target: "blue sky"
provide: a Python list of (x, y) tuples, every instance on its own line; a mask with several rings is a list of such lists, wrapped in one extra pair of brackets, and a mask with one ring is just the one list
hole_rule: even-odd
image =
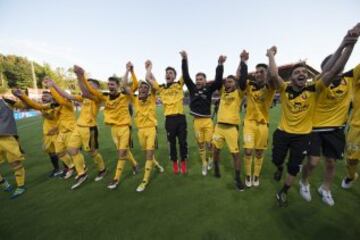
[[(75, 0), (71, 1), (39, 0), (28, 1), (12, 0), (0, 0), (0, 54), (15, 54), (28, 57), (41, 63), (46, 62), (55, 67), (59, 66), (67, 68), (75, 64), (83, 66), (93, 77), (105, 80), (114, 73), (122, 76), (127, 60), (132, 61), (140, 78), (144, 76), (144, 60), (151, 59), (154, 64), (154, 70), (159, 82), (164, 82), (164, 67), (174, 66), (180, 73), (180, 57), (178, 52), (183, 49), (188, 51), (191, 76), (200, 71), (206, 72), (209, 78), (213, 77), (219, 54), (225, 54), (228, 58), (225, 67), (225, 74), (231, 74), (235, 72), (242, 49), (247, 49), (250, 53), (249, 67), (251, 71), (258, 62), (267, 62), (265, 55), (266, 49), (273, 45), (279, 46), (277, 60), (280, 65), (305, 59), (318, 70), (321, 60), (336, 49), (348, 29), (360, 21), (360, 1), (353, 0), (335, 1), (315, 0), (291, 1), (276, 0), (270, 1), (202, 0), (194, 1), (152, 0), (115, 1), (109, 0), (95, 1)], [(346, 68), (351, 68), (360, 62), (360, 47), (358, 43)]]

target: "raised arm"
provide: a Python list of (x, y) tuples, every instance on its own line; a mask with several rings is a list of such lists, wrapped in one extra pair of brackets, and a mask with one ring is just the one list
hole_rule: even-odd
[(248, 67), (246, 63), (249, 58), (249, 52), (248, 52), (245, 50), (244, 49), (240, 55), (240, 62), (236, 72), (236, 77), (238, 81), (238, 84), (241, 90), (245, 90), (247, 85), (248, 71)]
[(320, 78), (323, 82), (325, 86), (328, 86), (334, 80), (336, 75), (337, 75), (342, 71), (348, 60), (352, 52), (356, 42), (360, 33), (356, 33), (356, 35), (354, 34), (348, 34), (346, 38), (345, 36), (344, 42), (345, 48), (342, 52), (340, 56), (331, 68), (324, 71), (320, 74)]
[(159, 88), (159, 86), (152, 72), (152, 62), (149, 60), (148, 59), (145, 63), (146, 73), (145, 79), (151, 86), (154, 91), (157, 91)]
[(122, 80), (123, 80), (123, 84), (124, 88), (126, 94), (131, 95), (133, 95), (133, 91), (132, 90), (128, 85), (129, 72), (131, 71), (132, 66), (131, 62), (128, 62), (126, 65), (126, 70)]
[[(348, 31), (340, 45), (332, 55), (330, 55), (326, 62), (322, 67), (322, 71), (325, 72), (330, 70), (335, 64), (342, 54), (345, 48), (348, 45), (349, 35), (350, 37), (355, 33), (356, 36), (356, 30), (360, 28), (360, 23), (358, 23), (354, 28), (349, 31)], [(355, 37), (354, 35), (353, 37)]]
[(88, 92), (89, 95), (94, 97), (98, 99), (99, 101), (103, 101), (105, 100), (104, 97), (101, 92), (96, 89), (87, 81), (85, 77), (85, 73), (83, 69), (80, 67), (76, 65), (74, 65), (74, 71), (77, 76), (79, 83), (80, 81)]
[(220, 55), (218, 59), (218, 66), (217, 64), (216, 70), (215, 79), (210, 86), (210, 88), (212, 91), (216, 91), (216, 90), (220, 89), (223, 83), (223, 78), (224, 68), (223, 64), (225, 63), (227, 57), (223, 55)]
[(51, 79), (47, 77), (46, 77), (44, 81), (45, 81), (48, 86), (54, 88), (56, 91), (61, 97), (71, 101), (78, 101), (79, 99), (75, 96), (68, 93), (62, 89)]
[(183, 80), (185, 84), (189, 90), (195, 88), (196, 86), (192, 80), (189, 74), (188, 65), (188, 57), (186, 51), (182, 50), (184, 51), (180, 51), (180, 53), (182, 60), (182, 72)]
[(29, 107), (39, 111), (51, 109), (51, 104), (45, 104), (47, 105), (40, 104), (32, 100), (21, 91), (22, 90), (16, 89), (18, 90), (13, 90), (12, 93), (22, 101)]
[(28, 108), (24, 103), (24, 102), (17, 100), (17, 101), (7, 98), (3, 97), (3, 100), (13, 108), (22, 109), (24, 109)]
[(133, 64), (131, 63), (130, 71), (131, 75), (132, 83), (131, 90), (133, 93), (138, 89), (139, 83), (138, 79), (135, 73)]
[(275, 56), (277, 52), (277, 50), (276, 46), (274, 46), (267, 50), (267, 54), (266, 55), (269, 59), (269, 72), (271, 80), (276, 90), (277, 89), (284, 83), (284, 81), (280, 76), (278, 73), (278, 68), (275, 61)]

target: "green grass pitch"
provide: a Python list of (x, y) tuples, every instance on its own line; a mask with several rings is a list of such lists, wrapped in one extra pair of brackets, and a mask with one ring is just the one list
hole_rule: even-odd
[[(41, 151), (42, 130), (40, 117), (22, 120), (17, 123), (22, 146), (26, 153), (26, 180), (27, 192), (18, 199), (10, 200), (7, 193), (0, 192), (0, 240), (22, 239), (240, 239), (360, 239), (360, 182), (356, 183), (353, 189), (345, 191), (340, 186), (341, 180), (345, 173), (344, 161), (337, 162), (337, 172), (333, 187), (335, 207), (329, 207), (322, 202), (316, 191), (321, 181), (323, 173), (323, 165), (317, 168), (311, 180), (312, 202), (307, 203), (299, 196), (297, 183), (289, 192), (289, 206), (281, 209), (276, 205), (274, 195), (280, 184), (271, 179), (275, 169), (271, 162), (271, 135), (277, 125), (279, 117), (279, 107), (271, 109), (270, 149), (266, 151), (260, 187), (248, 189), (242, 193), (234, 190), (232, 161), (226, 148), (221, 152), (222, 179), (215, 179), (211, 173), (204, 178), (201, 174), (201, 166), (192, 128), (192, 117), (188, 115), (189, 172), (187, 176), (173, 176), (171, 163), (168, 159), (168, 152), (162, 111), (159, 107), (159, 148), (156, 154), (158, 160), (165, 168), (165, 173), (161, 174), (154, 170), (151, 182), (144, 193), (134, 191), (143, 178), (143, 172), (133, 177), (128, 162), (118, 189), (111, 191), (106, 188), (114, 173), (116, 158), (115, 149), (111, 140), (109, 127), (103, 125), (102, 113), (99, 117), (100, 141), (100, 150), (106, 161), (109, 172), (103, 181), (95, 183), (93, 179), (97, 172), (91, 158), (85, 157), (89, 168), (89, 178), (85, 184), (75, 191), (69, 190), (75, 179), (63, 180), (59, 178), (49, 179), (48, 175), (51, 165), (47, 155)], [(138, 146), (136, 131), (133, 131), (134, 147), (133, 152), (143, 171), (144, 157)], [(14, 185), (14, 177), (7, 164), (3, 164), (0, 171)]]

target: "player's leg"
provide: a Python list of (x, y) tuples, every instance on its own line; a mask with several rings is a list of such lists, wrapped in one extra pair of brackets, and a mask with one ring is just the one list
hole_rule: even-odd
[(223, 132), (223, 128), (221, 125), (217, 124), (216, 124), (213, 136), (212, 145), (213, 143), (213, 151), (214, 169), (214, 176), (218, 178), (222, 177), (221, 176), (220, 169), (220, 151), (222, 148), (225, 140)]
[(325, 158), (324, 180), (322, 184), (318, 189), (318, 191), (322, 198), (323, 202), (329, 205), (329, 206), (333, 206), (335, 203), (332, 196), (331, 190), (332, 182), (335, 176), (336, 170), (336, 160), (339, 159), (339, 160), (343, 158), (345, 146), (345, 135), (343, 129), (339, 129), (329, 132), (323, 134), (324, 141), (323, 154)]
[(226, 127), (225, 134), (224, 133), (225, 139), (225, 141), (233, 158), (234, 164), (234, 173), (235, 186), (237, 190), (242, 191), (245, 189), (245, 186), (241, 179), (241, 162), (239, 150), (239, 134), (238, 129), (235, 125), (230, 127)]
[(346, 144), (347, 154), (346, 166), (347, 174), (343, 179), (341, 184), (342, 188), (347, 189), (351, 188), (354, 181), (357, 180), (358, 176), (357, 169), (358, 171), (358, 167), (360, 160), (360, 128), (356, 128), (352, 126), (350, 126), (350, 128), (347, 134)]
[(71, 136), (71, 132), (67, 132), (69, 133), (59, 133), (56, 140), (55, 145), (55, 149), (56, 153), (59, 158), (64, 164), (66, 166), (63, 176), (64, 179), (68, 179), (73, 175), (75, 171), (73, 161), (71, 157), (67, 151), (66, 150), (66, 145), (67, 135)]
[(187, 137), (187, 124), (186, 119), (184, 115), (180, 115), (182, 116), (179, 116), (179, 120), (177, 128), (177, 135), (180, 149), (181, 165), (181, 172), (183, 175), (187, 173), (187, 158), (188, 154)]
[(167, 134), (167, 138), (169, 147), (170, 155), (170, 159), (173, 163), (173, 172), (174, 174), (178, 174), (179, 170), (178, 165), (177, 151), (176, 146), (176, 135), (177, 123), (176, 119), (166, 117), (165, 124), (165, 126)]
[(205, 135), (205, 131), (204, 133), (205, 128), (201, 126), (205, 123), (203, 122), (201, 118), (195, 118), (193, 122), (194, 131), (196, 140), (199, 148), (199, 153), (202, 165), (202, 175), (205, 176), (207, 175), (207, 163), (206, 154)]
[(264, 157), (264, 153), (267, 148), (268, 144), (268, 134), (269, 130), (268, 128), (268, 124), (258, 124), (257, 129), (256, 127), (255, 142), (254, 148), (255, 148), (254, 170), (252, 180), (252, 185), (256, 187), (260, 185), (260, 176), (263, 164)]
[(283, 186), (281, 190), (277, 194), (277, 199), (280, 206), (287, 206), (287, 192), (291, 187), (300, 169), (301, 164), (307, 153), (309, 146), (310, 139), (310, 135), (299, 135), (291, 134), (290, 138), (290, 142), (289, 149), (290, 149), (289, 160), (287, 164), (287, 175)]
[(275, 173), (274, 174), (274, 178), (276, 181), (280, 181), (282, 176), (284, 165), (285, 160), (289, 147), (290, 139), (289, 134), (285, 132), (278, 129), (276, 129), (273, 134), (273, 142), (272, 157), (272, 161), (274, 165), (275, 165), (277, 169)]
[(245, 176), (245, 184), (248, 188), (252, 186), (252, 180), (251, 182), (252, 176), (252, 168), (253, 154), (253, 150), (255, 146), (255, 137), (254, 126), (253, 128), (254, 121), (244, 121), (243, 132), (243, 138), (244, 156)]

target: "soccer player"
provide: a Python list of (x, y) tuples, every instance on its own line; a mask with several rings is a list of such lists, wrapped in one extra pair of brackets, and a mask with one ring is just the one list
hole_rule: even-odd
[[(157, 129), (156, 104), (156, 92), (150, 87), (149, 83), (142, 81), (139, 83), (134, 71), (132, 63), (128, 62), (126, 66), (126, 71), (124, 77), (124, 82), (125, 89), (131, 97), (131, 101), (133, 106), (134, 114), (134, 120), (138, 130), (138, 137), (141, 148), (145, 151), (145, 158), (146, 156), (144, 176), (141, 184), (137, 187), (136, 191), (140, 192), (144, 191), (149, 182), (152, 169), (154, 165), (158, 167), (161, 172), (165, 171), (164, 170), (155, 159), (154, 151), (155, 151)], [(127, 86), (129, 71), (132, 77), (133, 85), (138, 86), (138, 97), (134, 95), (137, 88), (131, 89)], [(147, 61), (146, 64), (146, 69), (151, 68), (151, 62)]]
[[(57, 138), (58, 132), (58, 109), (54, 100), (49, 91), (42, 91), (42, 104), (45, 105), (53, 104), (53, 107), (44, 109), (41, 104), (36, 103), (29, 99), (27, 101), (32, 103), (31, 106), (24, 104), (20, 104), (21, 102), (16, 102), (9, 99), (5, 99), (7, 102), (17, 108), (26, 108), (30, 107), (41, 112), (43, 119), (43, 151), (49, 155), (53, 168), (52, 172), (50, 173), (49, 177), (54, 177), (62, 175), (63, 171), (59, 168), (59, 159), (56, 153), (55, 148), (55, 143)], [(12, 92), (18, 97), (24, 95), (22, 91), (18, 89), (18, 90)]]
[[(360, 158), (360, 96), (360, 64), (353, 69), (345, 74), (348, 77), (352, 79), (352, 113), (349, 122), (349, 130), (346, 137), (346, 152), (347, 162), (346, 160), (347, 175), (343, 179), (341, 184), (342, 188), (347, 189), (351, 188), (353, 183), (358, 177), (357, 169), (359, 164)], [(356, 33), (360, 35), (360, 24), (358, 24), (356, 28)]]
[(108, 186), (108, 189), (113, 189), (117, 188), (121, 176), (127, 160), (130, 160), (132, 156), (130, 150), (129, 152), (130, 135), (131, 118), (129, 112), (130, 95), (124, 90), (119, 92), (120, 84), (119, 78), (111, 77), (108, 80), (108, 85), (109, 93), (103, 93), (91, 85), (84, 77), (84, 70), (78, 66), (74, 66), (74, 71), (77, 76), (81, 76), (80, 80), (90, 94), (98, 99), (105, 104), (104, 113), (104, 120), (105, 124), (111, 126), (111, 132), (113, 140), (117, 150), (118, 160), (114, 178)]
[[(223, 87), (221, 85), (220, 94), (220, 101), (217, 120), (212, 140), (213, 146), (213, 157), (215, 169), (215, 177), (221, 178), (219, 162), (220, 160), (220, 153), (225, 141), (233, 158), (235, 171), (235, 186), (238, 191), (243, 191), (245, 187), (243, 182), (241, 180), (241, 163), (239, 151), (239, 146), (238, 142), (239, 136), (240, 110), (242, 100), (244, 93), (238, 86), (235, 75), (230, 75), (226, 77)], [(222, 66), (226, 60), (226, 56), (221, 55), (218, 61), (222, 69)]]
[(206, 76), (205, 73), (200, 72), (196, 74), (195, 84), (192, 80), (189, 74), (188, 65), (188, 57), (186, 51), (181, 51), (180, 54), (182, 58), (182, 71), (184, 82), (189, 91), (190, 97), (190, 113), (194, 118), (193, 123), (195, 135), (198, 145), (200, 154), (200, 158), (202, 162), (202, 175), (207, 176), (207, 171), (211, 169), (212, 161), (212, 148), (211, 141), (213, 133), (213, 123), (211, 117), (211, 110), (212, 94), (221, 87), (223, 79), (223, 67), (222, 63), (218, 62), (215, 79), (211, 84), (207, 84)]
[(282, 174), (284, 161), (289, 150), (290, 151), (289, 158), (287, 165), (287, 176), (284, 184), (280, 191), (277, 192), (276, 196), (279, 206), (283, 207), (287, 205), (287, 193), (300, 169), (300, 166), (309, 149), (310, 135), (312, 128), (312, 119), (317, 93), (322, 91), (329, 85), (336, 74), (338, 73), (339, 69), (333, 68), (325, 72), (321, 73), (321, 77), (318, 81), (308, 84), (307, 80), (309, 77), (306, 66), (302, 63), (295, 64), (292, 68), (290, 74), (290, 82), (286, 82), (279, 76), (277, 67), (275, 61), (275, 55), (278, 49), (274, 46), (267, 50), (267, 55), (269, 59), (269, 72), (275, 87), (280, 92), (281, 104), (281, 117), (279, 126), (275, 131), (273, 135), (273, 141), (272, 160), (277, 168), (273, 178), (280, 182)]
[[(56, 154), (59, 158), (59, 159), (63, 161), (66, 166), (66, 168), (63, 175), (64, 179), (69, 179), (74, 173), (74, 166), (73, 161), (67, 151), (67, 148), (69, 141), (71, 135), (74, 130), (74, 126), (76, 125), (76, 120), (75, 115), (74, 106), (71, 101), (64, 98), (51, 86), (50, 92), (58, 106), (58, 134), (56, 138), (55, 144), (55, 148)], [(42, 110), (47, 110), (52, 108), (51, 104), (40, 105), (36, 106), (25, 94), (20, 94), (18, 97), (27, 105), (31, 107), (36, 109), (38, 106)], [(47, 85), (49, 78), (44, 78), (44, 84)]]
[(167, 138), (170, 146), (170, 158), (173, 162), (173, 173), (178, 175), (179, 171), (178, 158), (176, 143), (176, 139), (178, 139), (180, 149), (181, 167), (181, 173), (184, 175), (187, 171), (187, 167), (186, 163), (188, 151), (187, 144), (187, 124), (186, 119), (184, 113), (183, 104), (183, 100), (184, 96), (183, 89), (184, 82), (182, 78), (178, 81), (175, 81), (176, 75), (176, 70), (172, 67), (167, 67), (165, 77), (167, 83), (159, 85), (156, 80), (152, 73), (149, 73), (151, 77), (147, 79), (149, 79), (153, 89), (157, 91), (163, 104), (164, 108), (165, 122), (165, 126), (167, 134)]
[[(0, 101), (0, 157), (1, 161), (6, 159), (10, 166), (14, 172), (17, 187), (11, 196), (12, 199), (24, 194), (25, 190), (25, 169), (23, 165), (24, 157), (19, 144), (16, 123), (12, 107), (5, 100), (1, 98)], [(11, 185), (2, 177), (0, 177), (0, 183), (6, 191), (10, 192), (12, 189)]]
[[(89, 94), (80, 80), (78, 80), (80, 88), (82, 92), (82, 96), (78, 95), (72, 95), (64, 91), (52, 81), (48, 81), (49, 86), (54, 88), (61, 96), (69, 100), (82, 103), (81, 110), (74, 131), (70, 137), (67, 150), (72, 158), (77, 172), (77, 176), (75, 184), (70, 189), (75, 189), (81, 185), (87, 178), (87, 170), (86, 172), (84, 157), (80, 150), (81, 149), (86, 152), (89, 152), (93, 159), (98, 169), (98, 173), (94, 180), (99, 182), (105, 176), (106, 172), (105, 163), (102, 156), (98, 151), (98, 130), (96, 121), (101, 102), (98, 98)], [(100, 85), (99, 81), (92, 79), (86, 80), (91, 84), (94, 89), (99, 89)], [(82, 78), (85, 76), (78, 75), (78, 79)]]
[[(275, 90), (268, 78), (268, 66), (263, 63), (256, 64), (255, 80), (247, 80), (247, 66), (246, 62), (249, 57), (249, 53), (244, 50), (240, 55), (240, 61), (237, 73), (237, 79), (239, 79), (239, 85), (242, 90), (246, 92), (247, 102), (246, 114), (245, 115), (243, 127), (243, 137), (245, 153), (244, 157), (245, 171), (245, 185), (249, 187), (253, 186), (258, 187), (260, 183), (259, 179), (264, 157), (264, 152), (267, 148), (269, 127), (269, 111), (275, 94)], [(253, 159), (254, 158), (254, 170), (252, 174), (252, 165)]]
[[(309, 153), (309, 157), (307, 163), (303, 166), (301, 180), (299, 181), (300, 189), (300, 195), (307, 201), (311, 201), (311, 196), (309, 178), (311, 174), (320, 161), (321, 152), (324, 157), (325, 169), (324, 176), (324, 180), (318, 191), (322, 197), (323, 202), (331, 206), (335, 204), (330, 190), (332, 181), (335, 175), (336, 160), (343, 158), (345, 143), (345, 135), (344, 131), (348, 116), (349, 109), (352, 96), (352, 92), (353, 70), (347, 73), (337, 75), (329, 86), (319, 93), (316, 104), (312, 120), (313, 127), (311, 137)], [(358, 36), (348, 33), (335, 53), (327, 57), (321, 65), (323, 73), (334, 67), (335, 64), (341, 63), (343, 68), (349, 58), (355, 43)], [(320, 75), (318, 79), (322, 77)]]

